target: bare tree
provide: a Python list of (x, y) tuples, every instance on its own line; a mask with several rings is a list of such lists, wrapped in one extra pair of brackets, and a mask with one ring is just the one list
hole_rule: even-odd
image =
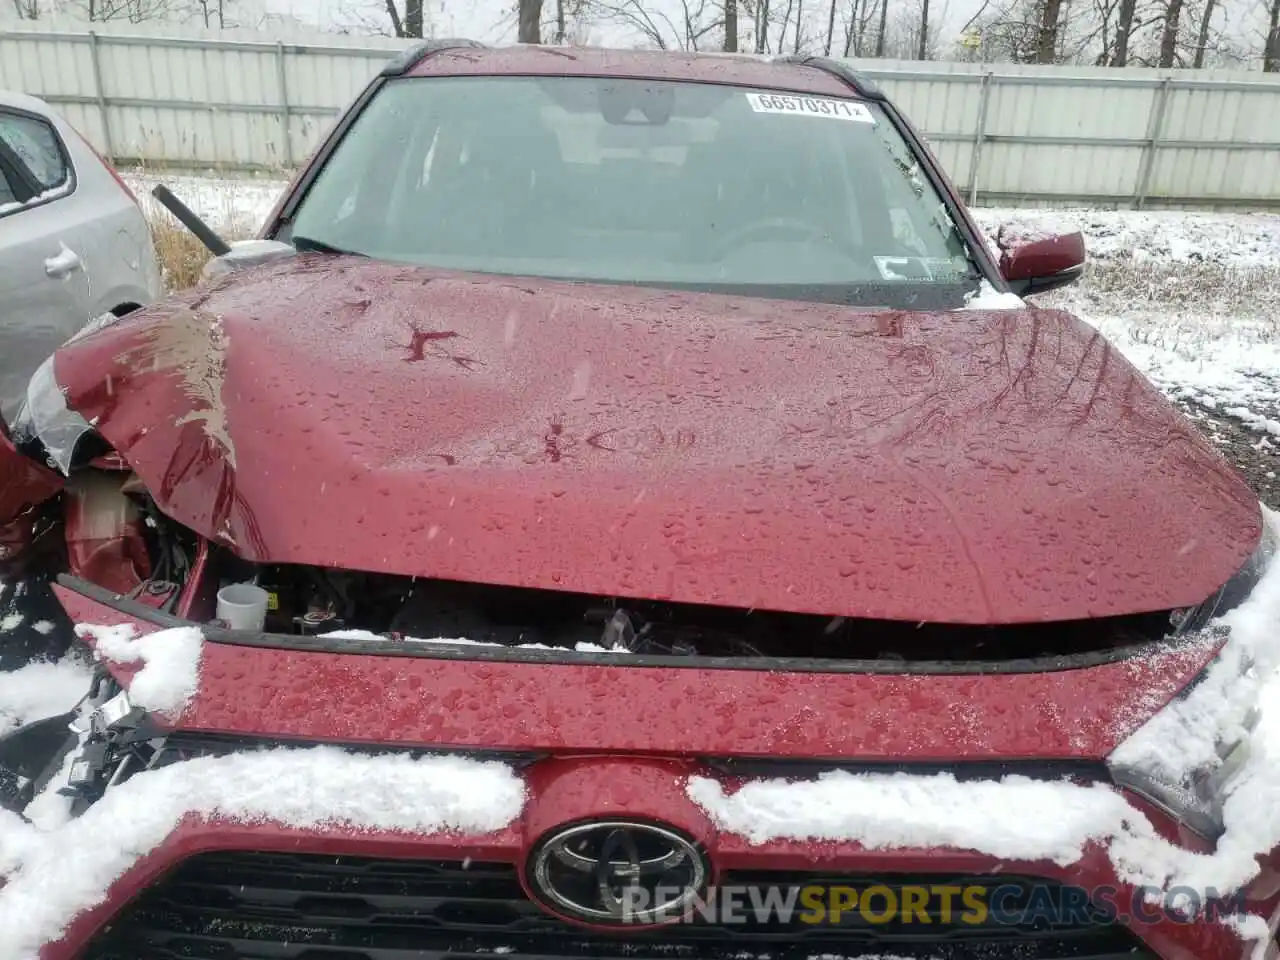
[[(1002, 6), (985, 4), (966, 26), (966, 32), (975, 25), (981, 39), (977, 57), (986, 62), (1005, 60), (1017, 62), (1048, 64), (1073, 61), (1101, 32), (1087, 9), (1081, 10), (1082, 5), (1071, 0), (1005, 0)], [(1080, 31), (1080, 21), (1089, 20), (1091, 24)]]
[(1171, 68), (1175, 66), (1180, 19), (1184, 0), (1167, 0), (1161, 32), (1161, 39), (1158, 65), (1162, 68)]
[[(885, 32), (888, 0), (862, 0), (860, 14), (851, 18), (851, 22), (856, 22), (856, 29), (853, 39), (852, 50), (855, 56), (866, 56), (868, 48), (866, 41), (870, 24), (878, 17), (878, 29), (876, 33), (876, 56), (883, 56), (883, 40)], [(846, 56), (850, 56), (850, 45), (846, 42)]]
[(778, 36), (778, 52), (781, 53), (785, 47), (787, 30), (790, 22), (791, 14), (795, 4), (795, 0), (787, 0), (787, 4), (784, 11)]
[(205, 28), (226, 29), (228, 25), (227, 21), (225, 0), (195, 0), (193, 14)]
[(770, 0), (757, 0), (755, 11), (755, 33), (756, 39), (755, 52), (762, 54), (769, 50), (768, 32), (770, 9)]
[(638, 33), (646, 44), (663, 50), (683, 48), (685, 29), (678, 28), (663, 10), (649, 8), (643, 0), (594, 0), (591, 10), (593, 16), (597, 19), (626, 27)]
[(1206, 0), (1201, 16), (1195, 51), (1192, 65), (1194, 69), (1201, 69), (1204, 65), (1206, 50), (1208, 46), (1212, 20), (1216, 7), (1216, 0)]
[(517, 12), (518, 20), (517, 38), (520, 43), (541, 43), (541, 34), (542, 0), (518, 0)]
[(1111, 62), (1111, 66), (1122, 67), (1128, 65), (1130, 43), (1134, 33), (1136, 9), (1136, 0), (1120, 0), (1114, 47), (1114, 51)]
[(1264, 44), (1263, 63), (1263, 72), (1280, 73), (1280, 0), (1271, 0), (1269, 15), (1269, 30)]
[[(397, 6), (396, 0), (383, 0), (383, 5), (390, 28), (390, 35), (400, 38), (422, 38), (425, 34), (425, 24), (423, 0), (404, 0), (404, 9), (403, 14)], [(355, 11), (354, 15), (364, 28), (377, 33), (386, 33), (386, 30), (367, 22), (368, 18)]]
[(395, 4), (395, 0), (384, 0), (387, 12), (391, 23), (393, 35), (397, 37), (405, 37), (403, 21)]
[(738, 52), (738, 9), (737, 0), (724, 0), (724, 36), (723, 51), (728, 52)]
[[(946, 21), (945, 5), (934, 10), (932, 0), (918, 0), (919, 5), (913, 9), (909, 4), (900, 5), (884, 18), (885, 28), (882, 32), (884, 56), (899, 59), (920, 59), (924, 60), (939, 59), (939, 34), (928, 29), (929, 20), (936, 13), (940, 22)], [(923, 9), (927, 2), (931, 7), (927, 17)]]
[(407, 37), (422, 38), (424, 29), (423, 0), (405, 0), (404, 32)]
[(1042, 64), (1056, 63), (1059, 44), (1059, 31), (1063, 0), (1041, 0), (1039, 25), (1034, 62)]
[(37, 0), (12, 0), (18, 19), (23, 20), (34, 20), (39, 19), (40, 13), (40, 8)]
[(1035, 60), (1041, 43), (1041, 15), (1037, 0), (1009, 0), (1002, 6), (990, 9), (976, 20), (983, 41), (980, 56), (985, 61), (1031, 62)]
[[(843, 56), (863, 57), (868, 53), (868, 35), (872, 22), (885, 12), (886, 6), (882, 0), (851, 0), (847, 19), (844, 24)], [(877, 50), (883, 43), (883, 25), (881, 31), (877, 36)]]
[(696, 6), (691, 6), (690, 0), (681, 0), (684, 29), (683, 49), (693, 51), (701, 49), (700, 45), (708, 35), (718, 31), (723, 27), (723, 19), (710, 14), (708, 10), (708, 0), (697, 0)]
[(134, 24), (165, 19), (173, 12), (172, 0), (88, 0), (83, 8), (85, 18), (92, 22), (125, 21)]
[(1112, 46), (1113, 42), (1112, 19), (1116, 12), (1117, 6), (1117, 0), (1094, 0), (1094, 11), (1098, 45), (1092, 63), (1097, 66), (1103, 66), (1110, 63), (1113, 52)]

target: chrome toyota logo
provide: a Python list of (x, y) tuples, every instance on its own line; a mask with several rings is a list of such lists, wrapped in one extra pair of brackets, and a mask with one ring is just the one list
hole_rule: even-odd
[(601, 925), (652, 924), (677, 919), (704, 889), (710, 871), (703, 855), (693, 842), (671, 829), (645, 823), (626, 821), (597, 821), (564, 828), (549, 835), (534, 849), (530, 862), (531, 890), (551, 909), (570, 918)]

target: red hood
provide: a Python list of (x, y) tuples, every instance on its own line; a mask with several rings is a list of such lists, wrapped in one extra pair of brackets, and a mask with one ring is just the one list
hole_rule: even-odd
[(1237, 570), (1259, 541), (1261, 514), (1250, 490), (1194, 428), (1093, 329), (1061, 311), (1021, 311), (869, 314), (829, 306), (458, 275), (373, 262), (308, 256), (223, 280), (211, 288), (155, 306), (59, 351), (55, 371), (71, 402), (133, 465), (167, 514), (251, 559), (750, 608), (933, 622), (1005, 623), (1071, 619), (1187, 606), (1200, 602)]

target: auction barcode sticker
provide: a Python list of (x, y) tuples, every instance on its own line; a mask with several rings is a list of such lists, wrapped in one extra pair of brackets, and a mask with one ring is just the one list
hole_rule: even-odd
[(876, 124), (875, 117), (865, 104), (853, 101), (780, 94), (747, 93), (746, 97), (753, 110), (758, 113), (796, 114)]

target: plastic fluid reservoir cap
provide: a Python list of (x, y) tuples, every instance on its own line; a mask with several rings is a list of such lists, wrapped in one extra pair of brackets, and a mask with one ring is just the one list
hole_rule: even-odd
[(268, 592), (261, 587), (248, 583), (230, 584), (218, 591), (217, 597), (216, 616), (227, 625), (228, 629), (258, 631), (264, 627), (268, 604)]

